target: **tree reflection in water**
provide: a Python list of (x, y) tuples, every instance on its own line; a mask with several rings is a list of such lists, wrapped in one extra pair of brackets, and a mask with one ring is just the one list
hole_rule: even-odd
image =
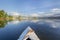
[(5, 20), (0, 20), (0, 28), (6, 27), (5, 26), (7, 23), (7, 21)]

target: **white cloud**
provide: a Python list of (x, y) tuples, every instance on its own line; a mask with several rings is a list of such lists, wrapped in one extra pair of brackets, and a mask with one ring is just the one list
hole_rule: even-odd
[(8, 13), (10, 15), (17, 16), (21, 15), (17, 12), (12, 12)]
[(60, 13), (60, 8), (55, 8), (50, 10), (52, 11), (50, 12), (56, 13)]
[(11, 12), (7, 14), (10, 14), (8, 15), (17, 16), (30, 16), (27, 14), (15, 12)]
[(13, 15), (18, 16), (20, 14), (16, 12), (13, 12), (12, 16)]
[(36, 13), (32, 13), (34, 14), (30, 14), (30, 16), (35, 17), (36, 17), (40, 16)]
[(38, 17), (43, 17), (54, 16), (56, 14), (60, 14), (60, 8), (55, 8), (51, 9), (51, 10), (47, 12), (43, 12), (31, 13), (30, 15), (28, 14), (24, 15), (26, 14), (15, 12), (11, 12), (11, 15), (15, 15), (19, 16), (17, 15), (27, 16)]
[[(36, 16), (45, 17), (52, 16), (56, 16), (56, 14), (59, 14), (60, 14), (60, 8), (54, 8), (49, 11), (47, 12), (41, 12), (35, 13), (38, 15)], [(57, 15), (58, 16), (60, 15)]]
[(52, 14), (52, 16), (56, 16), (54, 17), (59, 16), (60, 16), (60, 8), (55, 8), (50, 10), (50, 14)]
[(43, 14), (46, 12), (39, 12), (37, 13)]
[[(60, 14), (60, 8), (56, 8), (52, 9), (48, 12), (37, 12), (44, 17), (47, 16), (47, 17), (50, 16), (55, 16), (55, 14), (59, 14)], [(57, 16), (58, 16), (59, 15), (57, 15)]]
[(27, 16), (25, 14), (16, 12), (10, 12), (10, 15), (17, 16), (21, 16), (19, 15), (23, 16)]

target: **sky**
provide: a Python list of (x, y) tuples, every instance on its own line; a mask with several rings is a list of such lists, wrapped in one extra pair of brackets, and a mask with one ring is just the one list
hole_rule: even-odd
[(36, 15), (37, 14), (42, 14), (42, 15), (47, 13), (50, 14), (48, 13), (52, 14), (49, 12), (52, 12), (53, 10), (54, 14), (57, 10), (60, 11), (60, 0), (0, 0), (0, 10), (3, 10), (9, 13), (9, 14), (14, 13), (18, 14), (16, 13), (21, 14), (28, 14), (26, 15), (32, 14)]

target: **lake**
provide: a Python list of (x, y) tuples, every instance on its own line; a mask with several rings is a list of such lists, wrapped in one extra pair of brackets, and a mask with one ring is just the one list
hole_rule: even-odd
[(38, 37), (42, 40), (60, 40), (60, 20), (56, 19), (50, 20), (52, 19), (42, 19), (38, 20), (26, 20), (18, 21), (18, 20), (7, 22), (0, 21), (0, 40), (17, 40), (23, 31), (29, 26), (34, 30)]

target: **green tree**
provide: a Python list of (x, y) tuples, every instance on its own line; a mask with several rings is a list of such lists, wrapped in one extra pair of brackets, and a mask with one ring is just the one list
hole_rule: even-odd
[(5, 20), (7, 20), (5, 19), (9, 16), (8, 15), (4, 10), (0, 10), (0, 19)]
[(4, 18), (7, 17), (7, 13), (3, 10), (0, 10), (0, 18)]

